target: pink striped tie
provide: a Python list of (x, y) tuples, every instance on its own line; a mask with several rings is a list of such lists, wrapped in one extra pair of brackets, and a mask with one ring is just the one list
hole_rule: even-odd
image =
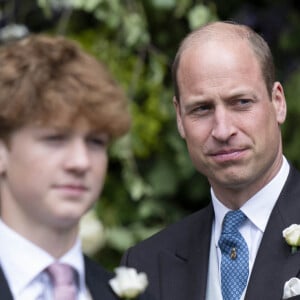
[(52, 263), (47, 269), (48, 272), (52, 281), (53, 287), (53, 300), (76, 300), (77, 290), (77, 288), (75, 280), (75, 274), (74, 269), (70, 266), (66, 264), (60, 263)]

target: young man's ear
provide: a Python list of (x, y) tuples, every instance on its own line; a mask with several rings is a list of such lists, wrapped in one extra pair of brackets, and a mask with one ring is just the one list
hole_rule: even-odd
[(5, 173), (6, 169), (7, 157), (7, 153), (8, 149), (7, 148), (7, 144), (2, 140), (0, 140), (0, 175), (3, 175)]

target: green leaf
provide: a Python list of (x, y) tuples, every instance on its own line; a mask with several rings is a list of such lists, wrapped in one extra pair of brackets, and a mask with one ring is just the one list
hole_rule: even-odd
[(156, 7), (158, 9), (170, 9), (175, 8), (176, 4), (177, 1), (175, 0), (152, 0), (152, 5)]
[(189, 25), (192, 30), (198, 28), (198, 27), (203, 25), (214, 19), (214, 17), (210, 10), (207, 6), (200, 4), (195, 6), (189, 11), (188, 16)]

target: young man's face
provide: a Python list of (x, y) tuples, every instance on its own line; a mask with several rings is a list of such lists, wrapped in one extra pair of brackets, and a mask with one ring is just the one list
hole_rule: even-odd
[(102, 132), (95, 132), (85, 120), (80, 119), (67, 128), (47, 126), (28, 125), (13, 133), (8, 146), (2, 143), (0, 149), (1, 193), (1, 217), (5, 223), (26, 237), (31, 234), (30, 230), (39, 227), (47, 229), (66, 230), (77, 228), (77, 224), (80, 218), (93, 204), (97, 199), (102, 188), (107, 168), (107, 148), (108, 136)]

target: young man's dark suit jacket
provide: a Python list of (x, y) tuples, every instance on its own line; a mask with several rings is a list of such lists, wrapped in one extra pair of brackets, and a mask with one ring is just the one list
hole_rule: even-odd
[[(122, 263), (136, 268), (147, 273), (150, 281), (148, 292), (157, 300), (205, 300), (212, 224), (214, 216), (212, 205), (209, 206), (174, 224), (164, 230), (127, 251), (123, 256)], [(282, 231), (292, 224), (300, 224), (300, 174), (292, 167), (286, 183), (272, 212), (265, 231), (253, 268), (246, 293), (245, 300), (277, 300), (282, 299), (284, 283), (292, 277), (300, 277), (300, 252), (291, 255), (291, 249), (282, 237)], [(288, 299), (300, 300), (300, 295)]]
[[(108, 284), (109, 279), (114, 275), (105, 270), (99, 265), (91, 260), (85, 256), (86, 279), (86, 282), (89, 290), (92, 296), (93, 300), (115, 300), (119, 299), (115, 295), (110, 288)], [(2, 269), (0, 267), (0, 300), (13, 300), (13, 298), (7, 282), (4, 276)]]

